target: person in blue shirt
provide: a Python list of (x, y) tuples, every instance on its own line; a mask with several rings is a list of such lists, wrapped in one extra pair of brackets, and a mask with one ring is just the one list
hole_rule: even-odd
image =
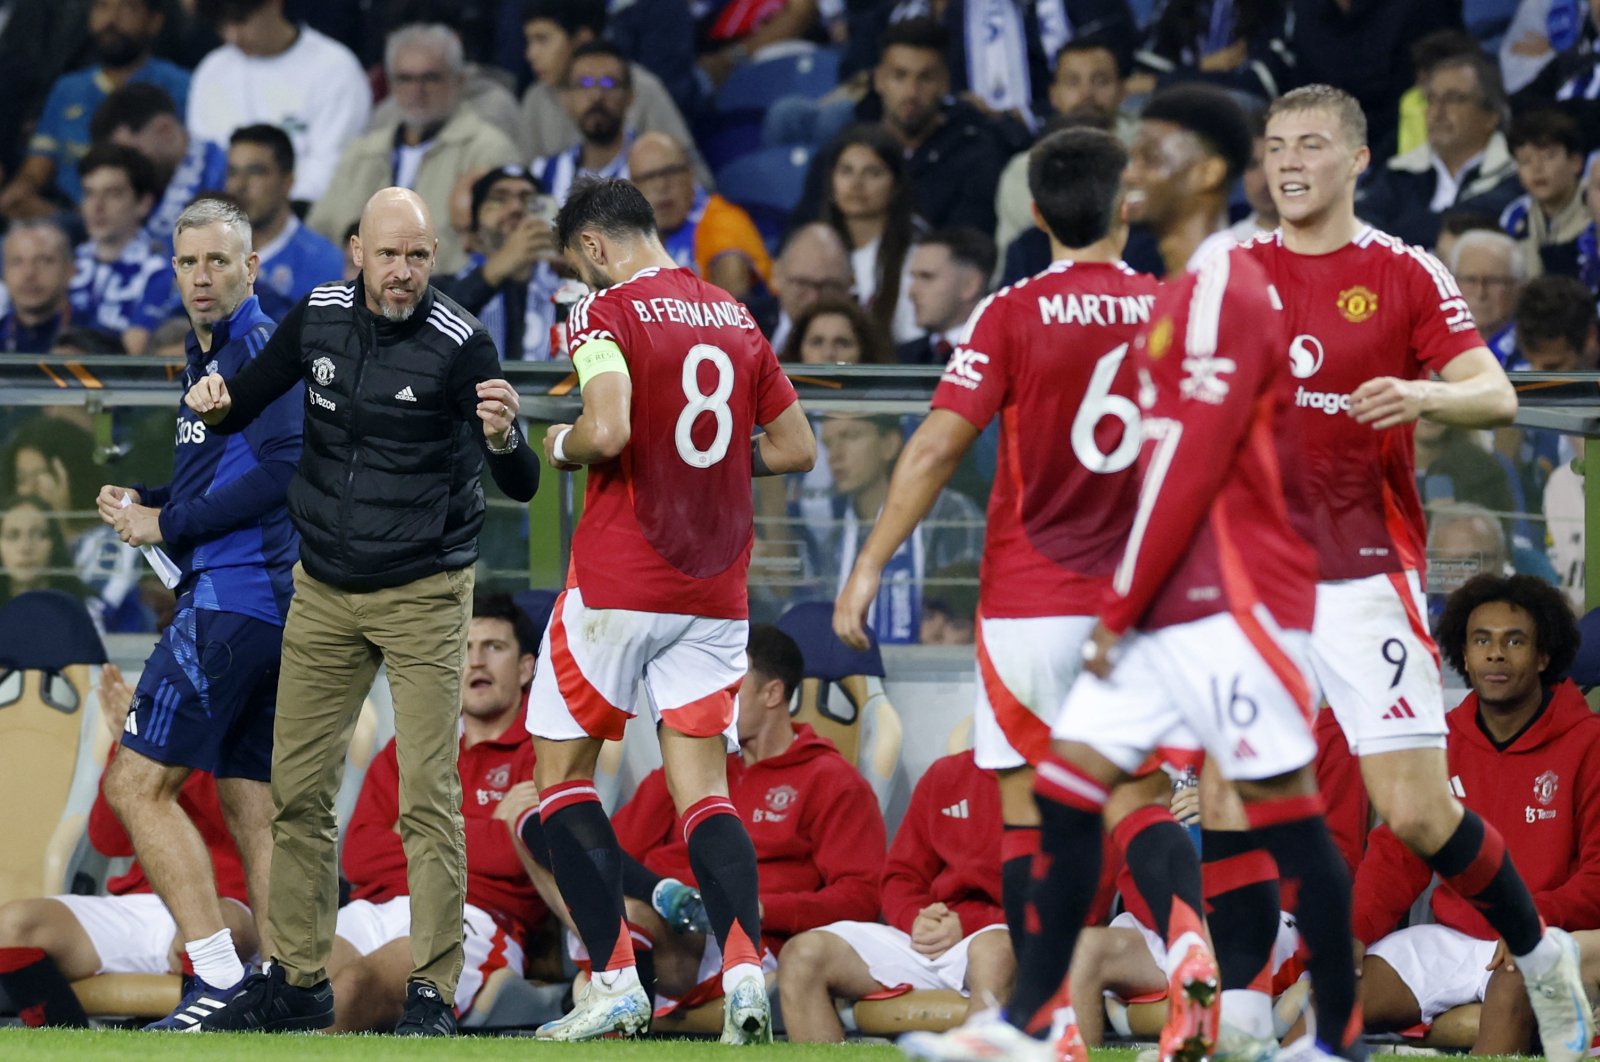
[(159, 189), (154, 206), (144, 221), (143, 231), (151, 242), (170, 251), (174, 223), (185, 208), (205, 192), (223, 192), (227, 165), (226, 152), (220, 145), (191, 137), (184, 125), (178, 107), (164, 89), (152, 84), (130, 84), (111, 94), (96, 111), (91, 121), (91, 142), (118, 144), (135, 149), (151, 163)]
[(75, 322), (119, 335), (128, 354), (141, 354), (147, 349), (151, 330), (175, 311), (171, 272), (165, 256), (143, 230), (143, 220), (154, 202), (155, 178), (149, 161), (131, 147), (105, 144), (94, 147), (78, 166), (84, 188), (83, 221), (89, 239), (77, 247), (69, 296)]
[[(196, 978), (172, 1014), (151, 1027), (180, 1030), (193, 1027), (209, 1000), (227, 999), (246, 975), (223, 917), (203, 840), (175, 799), (194, 769), (214, 774), (225, 816), (241, 853), (264, 953), (271, 954), (265, 918), (273, 807), (269, 788), (278, 669), (299, 544), (284, 503), (300, 456), (304, 397), (298, 384), (276, 399), (244, 432), (226, 435), (210, 431), (186, 405), (178, 409), (173, 481), (161, 487), (103, 485), (96, 500), (100, 515), (129, 546), (160, 547), (178, 567), (176, 616), (146, 662), (126, 721), (119, 753), (105, 774), (104, 793), (128, 830), (140, 863), (175, 920)], [(252, 292), (258, 265), (247, 215), (231, 202), (201, 198), (177, 218), (172, 266), (193, 331), (186, 343), (185, 390), (207, 374), (235, 375), (264, 348), (274, 328)]]
[(303, 224), (291, 208), (291, 192), (295, 179), (295, 156), (291, 138), (282, 128), (265, 123), (241, 127), (232, 133), (227, 153), (226, 192), (240, 204), (250, 219), (260, 264), (256, 290), (266, 314), (278, 321), (317, 285), (345, 278), (343, 252), (321, 235)]
[(19, 171), (0, 194), (0, 212), (11, 218), (43, 216), (56, 210), (50, 200), (58, 196), (76, 205), (83, 197), (77, 164), (87, 153), (91, 144), (90, 121), (97, 108), (113, 91), (126, 84), (145, 82), (161, 86), (175, 101), (187, 100), (190, 72), (151, 54), (165, 23), (161, 0), (93, 0), (89, 7), (87, 28), (100, 64), (63, 75), (52, 87)]

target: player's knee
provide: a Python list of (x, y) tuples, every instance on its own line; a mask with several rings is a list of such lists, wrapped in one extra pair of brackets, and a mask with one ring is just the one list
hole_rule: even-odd
[(779, 976), (780, 986), (793, 990), (823, 984), (826, 978), (829, 949), (829, 935), (819, 931), (808, 931), (795, 936), (785, 943), (779, 965)]
[(980, 978), (987, 981), (1003, 978), (1008, 980), (1017, 966), (1009, 934), (1003, 931), (990, 931), (977, 935), (968, 946), (967, 960), (971, 978)]
[(49, 921), (41, 905), (44, 901), (32, 899), (14, 901), (0, 906), (0, 947), (32, 947), (50, 951)]

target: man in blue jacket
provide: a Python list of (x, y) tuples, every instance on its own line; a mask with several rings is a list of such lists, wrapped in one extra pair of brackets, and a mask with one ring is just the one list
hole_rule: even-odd
[[(297, 386), (275, 400), (245, 432), (229, 435), (211, 432), (192, 410), (179, 404), (173, 481), (162, 488), (103, 486), (98, 497), (99, 513), (130, 546), (161, 546), (178, 568), (176, 616), (147, 661), (125, 724), (121, 750), (105, 777), (106, 795), (128, 829), (140, 861), (178, 926), (185, 972), (194, 973), (191, 988), (174, 1012), (152, 1028), (190, 1029), (211, 1001), (227, 999), (246, 973), (225, 925), (203, 839), (176, 803), (179, 790), (193, 769), (215, 774), (224, 812), (243, 858), (255, 919), (265, 933), (272, 805), (269, 784), (279, 657), (299, 543), (284, 504), (301, 452), (303, 397)], [(252, 292), (259, 265), (246, 213), (229, 202), (200, 198), (175, 221), (173, 269), (192, 331), (186, 342), (185, 389), (206, 373), (235, 374), (262, 350), (274, 328)]]

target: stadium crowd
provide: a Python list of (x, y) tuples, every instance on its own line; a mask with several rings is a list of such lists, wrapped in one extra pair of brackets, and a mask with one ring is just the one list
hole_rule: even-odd
[[(1407, 244), (1501, 370), (1559, 374), (1600, 369), (1600, 0), (1033, 0), (634, 0), (394, 0), (379, 4), (278, 0), (14, 0), (0, 4), (0, 47), (13, 100), (0, 124), (0, 351), (190, 359), (197, 311), (174, 230), (197, 200), (223, 199), (244, 213), (259, 263), (247, 329), (288, 320), (320, 284), (362, 282), (362, 227), (382, 189), (409, 189), (438, 238), (432, 281), (447, 323), (462, 309), (508, 362), (564, 360), (582, 349), (594, 281), (554, 222), (590, 177), (627, 179), (652, 209), (664, 255), (740, 301), (783, 365), (943, 365), (966, 388), (985, 308), (1052, 269), (1062, 242), (1036, 185), (1040, 143), (1065, 130), (1096, 130), (1137, 151), (1142, 113), (1196, 132), (1226, 172), (1185, 199), (1214, 196), (1239, 243), (1271, 248), (1288, 192), (1269, 183), (1269, 106), (1301, 85), (1334, 85), (1358, 105), (1371, 158), (1353, 187), (1362, 247)], [(1108, 824), (1065, 1008), (1045, 1007), (1048, 964), (1026, 961), (1039, 914), (1018, 897), (1049, 871), (1036, 811), (1018, 812), (1049, 741), (980, 736), (927, 769), (894, 831), (868, 781), (832, 743), (790, 717), (808, 661), (775, 621), (795, 605), (847, 596), (866, 557), (878, 579), (857, 598), (872, 643), (981, 646), (980, 569), (998, 509), (1026, 504), (1005, 410), (941, 393), (930, 416), (809, 412), (815, 463), (754, 481), (748, 653), (725, 801), (754, 846), (761, 932), (750, 941), (707, 871), (669, 767), (640, 781), (614, 819), (624, 920), (597, 938), (571, 852), (600, 846), (580, 802), (540, 809), (573, 781), (534, 787), (535, 749), (522, 720), (540, 656), (540, 630), (499, 591), (525, 586), (528, 526), (523, 518), (485, 522), (460, 693), (459, 784), (465, 828), (464, 968), (418, 980), (407, 877), (405, 750), (387, 746), (367, 773), (340, 851), (344, 896), (326, 963), (330, 1031), (443, 1030), (427, 1006), (443, 991), (463, 1018), (495, 971), (594, 974), (575, 1004), (639, 988), (661, 1016), (736, 992), (735, 970), (769, 974), (791, 1040), (844, 1039), (838, 1003), (947, 988), (984, 1005), (1025, 997), (1062, 1058), (1098, 1041), (1123, 1005), (1180, 996), (1187, 912), (1279, 911), (1273, 858), (1207, 822), (1204, 893), (1159, 895), (1137, 873), (1164, 825), (1199, 823), (1197, 790), (1176, 765), (1131, 814), (1099, 795)], [(1519, 965), (1547, 941), (1507, 951), (1521, 883), (1543, 925), (1571, 932), (1589, 996), (1600, 995), (1600, 831), (1594, 717), (1570, 678), (1585, 592), (1581, 439), (1489, 417), (1421, 418), (1408, 454), (1427, 534), (1418, 635), (1467, 690), (1439, 743), (1463, 829), (1433, 839), (1422, 813), (1367, 829), (1397, 807), (1393, 790), (1363, 791), (1367, 737), (1320, 713), (1313, 761), (1332, 837), (1354, 884), (1349, 902), (1365, 1031), (1417, 1035), (1454, 1007), (1482, 1002), (1475, 1052), (1523, 1053), (1546, 1031)], [(217, 761), (141, 789), (122, 750), (87, 827), (95, 848), (119, 857), (165, 841), (148, 816), (180, 807), (212, 863), (213, 880), (183, 883), (161, 855), (106, 883), (105, 896), (21, 900), (0, 908), (0, 1001), (30, 1026), (86, 1023), (69, 983), (102, 972), (183, 972), (193, 983), (167, 1027), (204, 1020), (206, 992), (235, 985), (271, 945), (261, 868), (263, 766)], [(109, 440), (85, 411), (0, 409), (0, 605), (29, 589), (62, 589), (83, 601), (102, 633), (169, 634), (186, 610), (149, 567), (101, 486), (174, 478), (169, 417), (117, 411)], [(1278, 851), (1284, 912), (1245, 946), (1218, 938), (1222, 992), (1281, 996), (1302, 977), (1338, 983), (1293, 911), (1312, 875)], [(1116, 298), (1137, 301), (1185, 271), (1162, 224), (1182, 208), (1150, 191), (1113, 257), (1141, 276)], [(1315, 1001), (1233, 1039), (1224, 1056), (1264, 1058), (1339, 1007), (1326, 987)], [(1351, 395), (1313, 389), (1330, 350), (1303, 334), (1286, 351), (1297, 407), (1351, 416)], [(1250, 124), (1242, 146), (1205, 118), (1145, 107), (1195, 84), (1223, 93)], [(211, 525), (170, 505), (154, 537), (191, 550)], [(1338, 292), (1337, 313), (1356, 326), (1392, 304), (1359, 283)], [(1110, 304), (1073, 294), (1054, 311), (1059, 324), (1117, 324)], [(116, 739), (135, 692), (108, 666), (99, 692)], [(907, 520), (897, 467), (939, 471)], [(1476, 344), (1434, 338), (1419, 363), (1438, 372)], [(997, 635), (977, 655), (987, 711), (996, 695)], [(193, 406), (177, 444), (220, 428)], [(926, 1042), (928, 1057), (963, 1057), (960, 1042)], [(491, 470), (518, 441), (490, 433)], [(252, 431), (294, 432), (271, 412)], [(1318, 1048), (1349, 1049), (1324, 1027)]]

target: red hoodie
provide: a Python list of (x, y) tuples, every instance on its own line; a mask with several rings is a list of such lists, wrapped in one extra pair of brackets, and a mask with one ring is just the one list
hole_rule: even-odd
[[(235, 843), (223, 817), (214, 779), (209, 773), (193, 771), (179, 792), (178, 803), (199, 831), (210, 857), (218, 895), (248, 905), (249, 901), (244, 871)], [(136, 856), (131, 840), (105, 797), (103, 772), (98, 793), (88, 818), (87, 833), (91, 845), (101, 854), (111, 858)], [(126, 873), (106, 881), (106, 891), (110, 896), (153, 892), (140, 864), (135, 861)], [(118, 750), (114, 745), (107, 756), (107, 769)]]
[[(764, 943), (775, 953), (791, 935), (840, 920), (875, 921), (879, 910), (879, 881), (885, 861), (886, 829), (874, 795), (864, 778), (830, 743), (804, 724), (795, 726), (795, 740), (784, 753), (746, 765), (739, 753), (728, 757), (729, 795), (750, 835), (758, 857)], [(633, 797), (612, 818), (622, 847), (655, 873), (694, 883), (687, 847), (662, 771), (658, 769), (641, 782)]]
[(976, 767), (972, 751), (941, 757), (930, 765), (916, 786), (885, 863), (881, 886), (883, 915), (887, 923), (909, 934), (920, 910), (933, 903), (943, 903), (959, 916), (964, 937), (986, 926), (1005, 922), (1001, 904), (1000, 839), (1003, 828), (998, 787), (993, 774)]
[[(524, 941), (528, 929), (543, 920), (548, 912), (519, 861), (508, 824), (492, 818), (496, 808), (510, 786), (533, 777), (534, 753), (529, 732), (522, 726), (520, 714), (516, 714), (501, 735), (468, 747), (464, 735), (460, 740), (458, 767), (462, 786), (466, 844), (467, 884), (466, 901), (488, 913), (510, 936)], [(399, 829), (399, 770), (395, 743), (391, 740), (370, 764), (344, 840), (342, 869), (352, 885), (352, 898), (380, 903), (408, 893), (407, 864)]]
[[(1477, 724), (1478, 697), (1473, 693), (1448, 715), (1448, 755), (1451, 786), (1464, 803), (1500, 831), (1544, 921), (1568, 930), (1600, 928), (1600, 719), (1590, 711), (1579, 689), (1569, 680), (1556, 684), (1544, 712), (1504, 751), (1497, 750)], [(1432, 872), (1384, 825), (1373, 831), (1355, 880), (1354, 930), (1367, 945), (1389, 933), (1431, 880)], [(1485, 941), (1498, 936), (1477, 909), (1443, 883), (1433, 894), (1432, 905), (1437, 922)]]

